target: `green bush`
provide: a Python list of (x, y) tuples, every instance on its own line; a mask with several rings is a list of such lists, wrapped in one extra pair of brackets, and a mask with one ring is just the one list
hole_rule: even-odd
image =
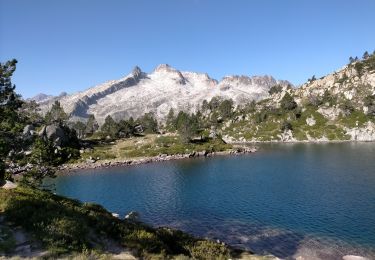
[(280, 103), (281, 108), (285, 110), (292, 110), (296, 108), (297, 108), (297, 104), (294, 100), (292, 96), (288, 93), (285, 93), (285, 94), (281, 100)]
[(294, 130), (293, 129), (292, 124), (290, 122), (286, 121), (284, 121), (283, 123), (282, 121), (281, 127), (280, 127), (282, 131)]
[(281, 93), (282, 91), (282, 86), (280, 85), (276, 85), (272, 86), (268, 92), (270, 95), (276, 94), (277, 93)]
[(197, 241), (190, 249), (191, 256), (195, 259), (210, 259), (214, 260), (219, 259), (226, 259), (230, 258), (229, 250), (224, 246), (224, 245), (204, 240), (206, 241)]

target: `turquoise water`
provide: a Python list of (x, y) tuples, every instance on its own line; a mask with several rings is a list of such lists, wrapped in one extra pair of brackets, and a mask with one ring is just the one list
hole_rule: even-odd
[(168, 226), (178, 228), (196, 235), (221, 240), (233, 245), (243, 247), (258, 253), (270, 253), (280, 257), (293, 259), (299, 256), (321, 259), (341, 259), (343, 255), (350, 254), (360, 255), (375, 259), (375, 143), (341, 143), (337, 144), (276, 144), (262, 145), (258, 153), (238, 156), (221, 156), (203, 159), (193, 159), (155, 163), (128, 167), (94, 170), (86, 170), (56, 178), (54, 181), (57, 193), (85, 201), (100, 203), (112, 212), (118, 213), (123, 216), (130, 211), (139, 211), (142, 220), (154, 226)]

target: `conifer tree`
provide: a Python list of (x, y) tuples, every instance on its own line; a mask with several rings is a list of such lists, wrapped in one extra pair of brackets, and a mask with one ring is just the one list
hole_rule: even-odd
[(45, 117), (45, 121), (50, 124), (53, 123), (65, 124), (68, 118), (68, 116), (65, 112), (60, 103), (57, 99), (52, 106), (51, 110), (47, 112)]
[(22, 119), (24, 118), (19, 115), (19, 110), (23, 103), (19, 96), (15, 92), (15, 85), (12, 83), (11, 79), (16, 69), (17, 60), (13, 59), (4, 63), (0, 63), (0, 182), (3, 182), (5, 173), (5, 159), (8, 154), (10, 150), (15, 149), (19, 146), (19, 136), (23, 128), (24, 121), (23, 123)]

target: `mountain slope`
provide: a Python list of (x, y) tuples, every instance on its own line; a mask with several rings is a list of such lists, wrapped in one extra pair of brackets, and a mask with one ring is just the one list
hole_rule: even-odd
[(171, 108), (180, 111), (195, 112), (205, 99), (208, 100), (215, 96), (219, 96), (225, 99), (233, 98), (235, 104), (239, 104), (253, 100), (260, 100), (269, 96), (268, 91), (273, 85), (280, 84), (284, 86), (291, 84), (286, 81), (278, 81), (269, 76), (256, 76), (252, 77), (242, 76), (229, 76), (224, 78), (219, 82), (211, 78), (206, 74), (190, 72), (183, 72), (175, 69), (165, 64), (161, 64), (153, 72), (148, 74), (141, 71), (139, 67), (135, 67), (131, 73), (123, 78), (107, 82), (78, 93), (50, 99), (45, 102), (40, 102), (42, 113), (48, 111), (55, 100), (59, 100), (65, 111), (71, 114), (73, 119), (82, 119), (87, 118), (89, 114), (94, 114), (99, 123), (103, 122), (106, 116), (110, 115), (117, 120), (130, 117), (137, 118), (148, 112), (154, 112), (158, 120), (163, 120)]
[[(341, 140), (364, 141), (375, 141), (375, 54), (365, 59), (351, 63), (337, 71), (319, 79), (313, 78), (298, 88), (277, 88), (270, 97), (258, 102), (255, 108), (247, 110), (252, 112), (239, 115), (237, 121), (225, 124), (221, 130), (228, 142), (285, 141), (324, 141)], [(286, 95), (297, 103), (290, 109), (284, 109), (281, 104)]]

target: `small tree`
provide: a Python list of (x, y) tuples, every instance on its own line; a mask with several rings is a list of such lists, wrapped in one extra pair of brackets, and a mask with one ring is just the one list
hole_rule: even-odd
[(87, 134), (91, 135), (99, 129), (99, 126), (96, 120), (94, 115), (91, 114), (88, 119), (86, 123), (85, 132)]
[(281, 125), (281, 130), (284, 131), (293, 130), (292, 124), (290, 122), (286, 121), (284, 121)]
[(122, 120), (118, 123), (119, 129), (119, 136), (122, 137), (128, 137), (132, 135), (134, 131), (134, 126), (126, 120)]
[(208, 110), (209, 109), (209, 105), (207, 100), (203, 100), (202, 105), (202, 111), (204, 112)]
[(212, 111), (217, 109), (218, 108), (219, 108), (221, 102), (222, 102), (221, 98), (216, 96), (217, 97), (213, 97), (208, 104), (209, 109)]
[(19, 95), (16, 94), (14, 85), (11, 80), (16, 68), (17, 60), (13, 59), (4, 63), (0, 63), (0, 182), (3, 182), (5, 173), (5, 160), (10, 150), (21, 150), (20, 137), (24, 124), (24, 117), (20, 115), (19, 110), (23, 103)]
[(296, 108), (297, 107), (297, 103), (296, 103), (291, 95), (290, 95), (287, 91), (281, 100), (280, 105), (283, 110), (292, 110)]
[(332, 95), (330, 91), (326, 90), (325, 89), (325, 93), (324, 91), (321, 101), (323, 105), (324, 104), (328, 103), (330, 107), (331, 106), (335, 104), (333, 103), (336, 103), (337, 99), (338, 98), (336, 98)]
[(156, 133), (158, 130), (158, 123), (153, 113), (151, 112), (145, 114), (140, 118), (138, 120), (139, 124), (141, 124), (144, 129), (144, 132), (149, 133)]
[(351, 55), (349, 58), (349, 64), (353, 63), (354, 61), (354, 59)]
[(67, 121), (68, 117), (64, 110), (61, 106), (60, 102), (57, 99), (52, 106), (50, 111), (47, 112), (45, 116), (45, 121), (48, 123), (56, 123), (63, 124)]
[(366, 50), (363, 55), (363, 59), (368, 59), (370, 56), (368, 52)]
[(39, 165), (55, 165), (57, 164), (56, 160), (57, 158), (55, 155), (55, 151), (56, 149), (51, 141), (47, 140), (43, 140), (42, 138), (37, 138), (34, 143), (32, 149), (31, 157), (32, 161)]
[(30, 124), (41, 123), (43, 122), (43, 119), (41, 115), (40, 116), (40, 111), (39, 104), (35, 102), (37, 101), (31, 100), (33, 101), (25, 102), (23, 103), (21, 109), (22, 116), (25, 118), (25, 121)]
[(272, 86), (268, 92), (270, 95), (271, 95), (282, 92), (282, 86), (278, 84), (273, 86)]
[(174, 113), (174, 109), (172, 108), (171, 107), (167, 116), (166, 125), (167, 130), (171, 131), (175, 131), (176, 129), (176, 118)]
[(351, 114), (355, 111), (355, 109), (351, 102), (349, 100), (345, 100), (340, 104), (340, 108), (344, 111), (342, 112), (347, 116)]
[(78, 138), (84, 138), (86, 130), (86, 126), (83, 122), (79, 121), (78, 121), (76, 122), (72, 125), (72, 126), (75, 131), (76, 131)]
[(110, 115), (108, 115), (105, 119), (105, 121), (101, 128), (101, 130), (103, 133), (104, 134), (111, 137), (112, 138), (116, 138), (118, 134), (119, 130), (119, 129), (118, 125)]
[(230, 118), (233, 112), (233, 100), (231, 99), (227, 100), (225, 100), (222, 102), (220, 104), (218, 108), (219, 108), (219, 112), (220, 114), (223, 118), (224, 119)]
[(312, 78), (308, 79), (309, 82), (312, 82), (316, 80), (316, 76), (314, 75), (313, 74)]
[(186, 113), (182, 111), (180, 111), (177, 117), (176, 121), (177, 129), (183, 142), (187, 143), (191, 140), (193, 136), (197, 133), (199, 124), (197, 116), (195, 115), (190, 116)]

